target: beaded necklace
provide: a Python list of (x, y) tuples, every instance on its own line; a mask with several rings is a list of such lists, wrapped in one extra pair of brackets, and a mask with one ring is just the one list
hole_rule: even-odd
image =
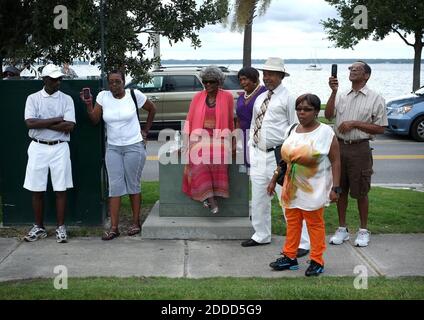
[(245, 93), (244, 95), (244, 99), (247, 100), (251, 98), (257, 91), (260, 87), (260, 84), (258, 84), (256, 88), (249, 94)]

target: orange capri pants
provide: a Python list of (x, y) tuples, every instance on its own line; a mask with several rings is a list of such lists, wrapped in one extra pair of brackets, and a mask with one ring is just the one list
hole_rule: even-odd
[(302, 222), (303, 218), (306, 221), (308, 233), (309, 233), (311, 246), (310, 255), (310, 259), (313, 260), (321, 265), (324, 265), (323, 254), (326, 248), (325, 241), (324, 207), (313, 211), (308, 211), (297, 208), (290, 209), (286, 207), (285, 212), (287, 224), (286, 240), (282, 250), (284, 255), (292, 259), (296, 258), (297, 252), (301, 238)]

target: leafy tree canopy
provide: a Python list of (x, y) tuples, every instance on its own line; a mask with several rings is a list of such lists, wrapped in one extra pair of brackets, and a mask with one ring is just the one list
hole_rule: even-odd
[[(414, 47), (414, 80), (413, 89), (418, 89), (420, 82), (421, 55), (423, 46), (424, 22), (424, 1), (418, 0), (325, 0), (331, 5), (335, 7), (341, 19), (332, 18), (322, 22), (324, 28), (328, 35), (330, 40), (334, 42), (337, 47), (346, 48), (352, 48), (359, 43), (360, 40), (365, 39), (381, 40), (391, 33), (395, 33), (408, 45)], [(360, 8), (366, 8), (367, 13), (366, 17), (366, 21), (359, 16), (365, 12)], [(363, 26), (366, 22), (366, 28), (358, 28), (358, 23)], [(408, 40), (412, 34), (414, 42)]]
[[(0, 37), (0, 57), (15, 62), (33, 63), (37, 59), (58, 64), (78, 58), (88, 61), (93, 64), (100, 63), (101, 35), (100, 19), (101, 13), (100, 0), (1, 0), (0, 5), (0, 27), (2, 31)], [(204, 0), (202, 4), (198, 5), (195, 0), (171, 0), (167, 1), (153, 0), (104, 0), (103, 15), (105, 27), (105, 63), (106, 71), (116, 68), (124, 68), (136, 79), (146, 79), (146, 71), (154, 64), (153, 58), (146, 58), (146, 51), (155, 45), (150, 34), (157, 32), (168, 39), (171, 44), (189, 38), (194, 48), (199, 47), (201, 43), (198, 34), (199, 30), (209, 24), (219, 23), (227, 14), (228, 0)], [(54, 8), (60, 4), (67, 8), (67, 29), (56, 29), (54, 25), (55, 18), (61, 24), (65, 21), (59, 19), (64, 11), (54, 12)], [(140, 36), (143, 32), (149, 34), (147, 42), (142, 42)]]

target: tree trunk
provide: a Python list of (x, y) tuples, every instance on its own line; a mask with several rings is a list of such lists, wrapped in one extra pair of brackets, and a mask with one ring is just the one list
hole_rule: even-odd
[(415, 34), (414, 55), (413, 79), (413, 91), (414, 91), (420, 88), (420, 82), (421, 62), (421, 58), (423, 46), (422, 37), (422, 33), (416, 32)]
[(243, 53), (243, 67), (249, 67), (251, 66), (251, 62), (252, 40), (252, 26), (257, 2), (256, 0), (253, 6), (252, 6), (250, 14), (245, 26), (244, 31)]
[(251, 60), (252, 40), (252, 24), (247, 24), (245, 25), (244, 34), (243, 53), (243, 67), (250, 67), (251, 65)]

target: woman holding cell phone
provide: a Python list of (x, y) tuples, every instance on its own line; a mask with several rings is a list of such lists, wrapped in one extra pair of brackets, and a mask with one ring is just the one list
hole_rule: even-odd
[[(105, 121), (107, 134), (106, 154), (105, 158), (109, 184), (109, 209), (111, 220), (111, 228), (103, 235), (102, 240), (111, 240), (119, 236), (119, 212), (121, 201), (121, 196), (129, 194), (133, 217), (133, 223), (126, 233), (131, 236), (140, 233), (141, 229), (139, 217), (141, 205), (141, 177), (146, 157), (144, 141), (151, 126), (156, 112), (156, 107), (140, 90), (134, 90), (134, 99), (129, 89), (124, 89), (125, 77), (120, 70), (112, 70), (107, 77), (109, 90), (101, 91), (97, 96), (95, 105), (93, 106), (92, 96), (88, 88), (82, 89), (80, 96), (86, 105), (89, 118), (93, 124), (98, 124), (101, 120)], [(138, 109), (142, 108), (148, 112), (148, 116), (145, 126), (141, 129), (137, 115)]]

